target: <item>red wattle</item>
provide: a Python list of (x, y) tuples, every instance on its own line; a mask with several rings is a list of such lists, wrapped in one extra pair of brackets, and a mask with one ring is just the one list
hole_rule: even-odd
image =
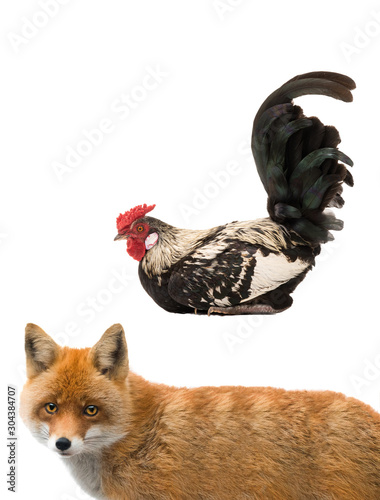
[(130, 237), (129, 237), (127, 241), (127, 251), (130, 256), (136, 260), (139, 261), (144, 257), (146, 251), (144, 242), (141, 240)]

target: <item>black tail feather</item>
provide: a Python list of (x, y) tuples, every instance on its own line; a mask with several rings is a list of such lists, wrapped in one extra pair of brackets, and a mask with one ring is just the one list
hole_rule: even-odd
[(341, 208), (344, 203), (342, 196), (342, 183), (353, 186), (353, 177), (344, 164), (352, 166), (352, 160), (337, 149), (340, 139), (338, 131), (333, 126), (326, 126), (316, 117), (306, 118), (300, 107), (293, 104), (292, 99), (307, 94), (317, 94), (329, 96), (348, 102), (352, 101), (351, 90), (355, 88), (355, 83), (350, 78), (340, 74), (327, 72), (315, 72), (297, 76), (290, 80), (268, 97), (260, 108), (255, 118), (252, 136), (252, 149), (259, 175), (268, 194), (268, 212), (272, 219), (295, 231), (313, 246), (334, 239), (329, 230), (341, 230), (344, 224), (331, 213), (323, 213), (327, 207)]

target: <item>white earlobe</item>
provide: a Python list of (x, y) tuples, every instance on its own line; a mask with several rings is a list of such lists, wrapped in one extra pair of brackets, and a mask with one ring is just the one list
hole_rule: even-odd
[(158, 239), (158, 234), (155, 232), (147, 236), (147, 237), (145, 240), (145, 247), (148, 251), (150, 249), (157, 243)]

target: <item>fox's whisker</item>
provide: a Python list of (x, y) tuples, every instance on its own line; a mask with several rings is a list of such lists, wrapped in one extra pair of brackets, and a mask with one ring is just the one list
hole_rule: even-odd
[(50, 435), (49, 429), (44, 425), (41, 425), (40, 427), (33, 429), (32, 430), (32, 435), (36, 438), (41, 441), (46, 441), (49, 439)]

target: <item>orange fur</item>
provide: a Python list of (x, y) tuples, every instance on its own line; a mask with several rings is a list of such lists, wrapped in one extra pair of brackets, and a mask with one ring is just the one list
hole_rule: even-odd
[[(241, 500), (245, 499), (270, 500), (380, 500), (380, 415), (362, 402), (328, 391), (289, 391), (271, 388), (222, 387), (177, 388), (151, 383), (128, 371), (128, 359), (122, 326), (114, 324), (92, 349), (59, 348), (51, 339), (50, 345), (43, 331), (31, 324), (27, 328), (27, 353), (28, 379), (21, 397), (21, 414), (26, 424), (35, 432), (41, 422), (48, 426), (50, 435), (83, 439), (91, 428), (97, 428), (107, 435), (112, 434), (114, 441), (96, 451), (84, 449), (78, 456), (94, 453), (98, 457), (101, 490), (95, 494), (86, 484), (86, 480), (76, 474), (79, 483), (97, 498), (120, 500)], [(98, 405), (100, 412), (94, 417), (83, 416), (82, 408), (88, 404)], [(56, 415), (50, 416), (43, 407), (48, 402), (55, 402), (60, 407)], [(40, 345), (51, 354), (37, 358)], [(64, 459), (68, 465), (76, 456)]]

